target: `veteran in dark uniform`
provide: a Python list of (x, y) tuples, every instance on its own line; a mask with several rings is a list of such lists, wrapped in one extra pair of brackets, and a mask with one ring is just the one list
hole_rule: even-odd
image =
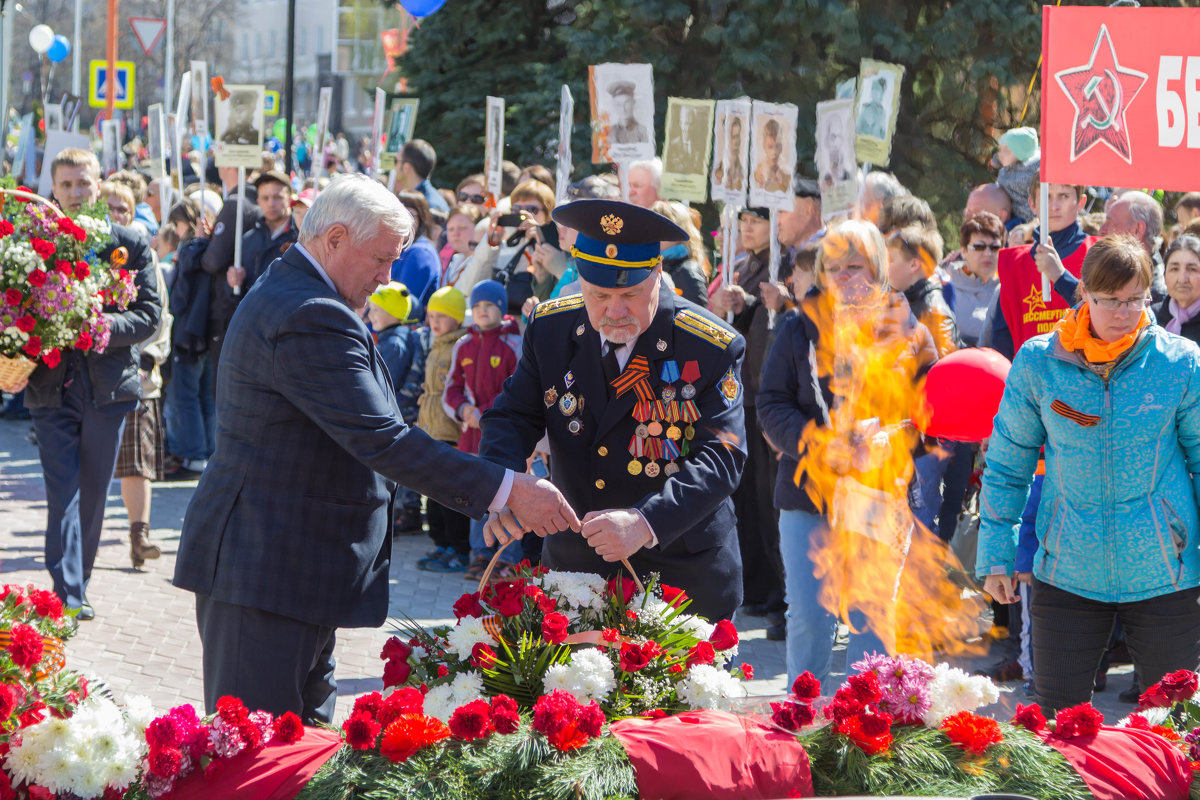
[[(572, 252), (579, 272), (582, 293), (539, 304), (525, 333), (521, 360), (496, 403), (482, 418), (481, 457), (521, 471), (542, 435), (548, 435), (554, 481), (583, 521), (582, 532), (566, 531), (545, 538), (542, 563), (553, 569), (614, 575), (621, 572), (620, 560), (627, 557), (642, 579), (657, 571), (664, 583), (684, 589), (694, 601), (688, 610), (714, 619), (730, 617), (742, 600), (741, 562), (730, 495), (740, 479), (746, 456), (741, 377), (745, 340), (716, 316), (666, 290), (661, 276), (660, 241), (682, 241), (686, 234), (662, 216), (624, 202), (583, 199), (555, 210), (553, 219), (580, 232)], [(485, 535), (503, 543), (523, 529), (506, 509), (490, 516)]]

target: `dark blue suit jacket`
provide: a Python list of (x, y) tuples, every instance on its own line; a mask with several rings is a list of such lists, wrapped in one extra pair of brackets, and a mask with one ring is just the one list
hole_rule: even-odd
[[(739, 482), (746, 457), (744, 418), (740, 386), (744, 339), (711, 313), (669, 292), (662, 291), (659, 309), (630, 356), (645, 355), (650, 365), (649, 382), (656, 396), (661, 396), (663, 365), (673, 359), (681, 371), (688, 361), (697, 361), (700, 371), (695, 400), (701, 415), (689, 455), (677, 461), (681, 471), (671, 477), (628, 473), (630, 441), (638, 424), (632, 415), (636, 394), (611, 395), (604, 379), (599, 335), (590, 323), (580, 295), (540, 304), (525, 334), (521, 359), (498, 402), (482, 418), (481, 456), (520, 471), (544, 432), (549, 436), (554, 481), (581, 518), (591, 510), (639, 508), (655, 532), (659, 545), (637, 553), (629, 560), (642, 578), (658, 571), (665, 583), (685, 589), (694, 601), (688, 611), (714, 618), (728, 618), (740, 603), (742, 591), (741, 562), (730, 494)], [(612, 575), (624, 569), (597, 556), (581, 535), (569, 530), (546, 537), (543, 554), (545, 564), (555, 569)], [(553, 387), (560, 398), (569, 391), (583, 401), (581, 432), (572, 434), (558, 404), (546, 406), (546, 392)], [(731, 369), (738, 391), (728, 402), (720, 387)], [(716, 333), (707, 339), (684, 324), (690, 318)], [(571, 387), (565, 385), (568, 372), (574, 378)]]
[(472, 517), (482, 517), (503, 480), (504, 469), (441, 444), (402, 422), (390, 377), (363, 321), (325, 282), (296, 246), (273, 264), (240, 304), (225, 339), (217, 388), (217, 446), (185, 515), (174, 580), (177, 586), (226, 602), (257, 608), (324, 626), (377, 626), (386, 619), (395, 481)]

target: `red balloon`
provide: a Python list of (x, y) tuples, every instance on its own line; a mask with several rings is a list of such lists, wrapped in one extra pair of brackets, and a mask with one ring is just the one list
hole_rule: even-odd
[(991, 436), (994, 417), (998, 409), (1011, 363), (1004, 356), (989, 348), (970, 348), (957, 351), (940, 360), (932, 367), (919, 387), (917, 406), (913, 415), (914, 424), (923, 433), (930, 436), (965, 442), (976, 442)]

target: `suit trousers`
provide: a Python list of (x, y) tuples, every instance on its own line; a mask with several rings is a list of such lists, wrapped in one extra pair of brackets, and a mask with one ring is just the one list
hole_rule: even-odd
[(96, 408), (87, 369), (81, 367), (68, 376), (63, 389), (61, 408), (30, 408), (43, 473), (47, 499), (47, 522), (44, 549), (45, 565), (51, 576), (54, 590), (69, 608), (79, 608), (83, 603), (99, 544), (108, 493), (115, 469), (126, 413), (136, 407), (136, 401), (117, 403), (102, 409)]
[(760, 431), (755, 408), (747, 405), (744, 410), (748, 453), (740, 483), (731, 496), (737, 521), (738, 536), (743, 568), (743, 603), (747, 605), (764, 605), (769, 612), (784, 609), (784, 571), (780, 551), (779, 516), (774, 504), (774, 492), (778, 463)]
[(1200, 588), (1190, 588), (1135, 602), (1105, 602), (1082, 597), (1041, 581), (1035, 575), (1030, 594), (1034, 677), (1038, 703), (1055, 711), (1091, 700), (1098, 663), (1108, 646), (1115, 623), (1119, 620), (1125, 629), (1127, 645), (1135, 666), (1139, 692), (1143, 692), (1167, 674), (1179, 669), (1196, 670), (1200, 664)]
[(206, 712), (215, 713), (217, 699), (227, 695), (240, 698), (250, 710), (263, 709), (277, 716), (289, 711), (297, 713), (306, 724), (331, 723), (337, 698), (334, 670), (335, 628), (317, 625), (254, 608), (218, 601), (207, 595), (196, 594), (196, 612), (203, 653), (202, 662)]

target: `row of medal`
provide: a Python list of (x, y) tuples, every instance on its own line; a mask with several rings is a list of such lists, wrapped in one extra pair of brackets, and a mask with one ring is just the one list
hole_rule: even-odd
[[(627, 449), (633, 458), (627, 466), (627, 471), (634, 476), (644, 473), (647, 477), (656, 478), (661, 472), (669, 477), (677, 473), (680, 469), (675, 459), (686, 457), (695, 434), (694, 423), (700, 419), (700, 413), (693, 399), (697, 393), (694, 382), (700, 378), (699, 363), (691, 360), (685, 363), (682, 373), (674, 359), (663, 363), (661, 378), (664, 384), (661, 389), (660, 399), (641, 399), (633, 406), (632, 415), (638, 423)], [(673, 384), (682, 378), (686, 383), (678, 392)], [(658, 460), (665, 460), (666, 464), (660, 467)], [(641, 458), (649, 459), (644, 466)], [(638, 397), (648, 397), (645, 392)]]

